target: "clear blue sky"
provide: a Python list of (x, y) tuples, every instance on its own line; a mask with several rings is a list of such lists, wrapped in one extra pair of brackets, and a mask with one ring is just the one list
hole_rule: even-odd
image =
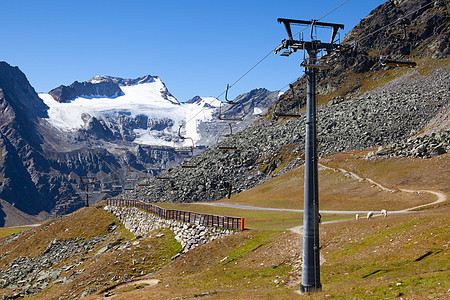
[[(160, 76), (172, 94), (180, 101), (186, 101), (195, 96), (217, 96), (224, 91), (227, 83), (233, 83), (280, 43), (286, 36), (284, 26), (276, 22), (278, 17), (309, 20), (321, 17), (344, 2), (344, 0), (318, 0), (314, 1), (286, 0), (277, 1), (251, 0), (206, 1), (202, 0), (167, 1), (139, 0), (120, 1), (116, 0), (79, 0), (75, 1), (63, 0), (0, 0), (0, 59), (20, 68), (26, 75), (37, 92), (46, 92), (62, 84), (69, 85), (75, 80), (85, 81), (96, 75), (108, 75), (126, 78), (134, 78), (148, 74)], [(230, 98), (253, 89), (262, 87), (276, 91), (303, 74), (299, 66), (303, 57), (300, 51), (288, 58), (272, 54), (230, 90)], [(345, 24), (345, 33), (385, 0), (351, 0), (321, 21)]]

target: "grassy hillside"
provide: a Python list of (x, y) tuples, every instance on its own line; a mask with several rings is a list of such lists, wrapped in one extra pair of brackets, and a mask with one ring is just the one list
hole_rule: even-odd
[[(119, 299), (187, 299), (200, 296), (215, 299), (292, 299), (298, 297), (301, 269), (301, 235), (286, 229), (301, 225), (301, 213), (273, 211), (256, 211), (214, 207), (198, 204), (169, 204), (184, 209), (217, 214), (245, 217), (248, 230), (194, 249), (171, 261), (172, 257), (182, 249), (170, 231), (156, 231), (148, 238), (136, 238), (112, 215), (102, 209), (102, 205), (82, 209), (62, 218), (45, 223), (38, 227), (0, 238), (0, 269), (5, 272), (27, 256), (29, 265), (35, 267), (37, 261), (41, 261), (41, 267), (22, 284), (41, 286), (42, 290), (28, 295), (35, 299), (86, 297), (91, 299), (102, 298), (106, 295)], [(323, 292), (303, 296), (307, 298), (347, 299), (349, 295), (358, 298), (376, 299), (401, 297), (418, 299), (444, 297), (448, 296), (449, 258), (448, 250), (450, 235), (448, 215), (450, 208), (448, 201), (431, 207), (427, 210), (405, 215), (399, 214), (356, 221), (352, 216), (324, 215), (324, 221), (340, 219), (339, 223), (325, 223), (321, 225), (321, 271)], [(323, 158), (320, 163), (329, 167), (351, 170), (359, 175), (372, 178), (390, 188), (403, 188), (405, 172), (415, 182), (407, 188), (446, 190), (448, 179), (448, 156), (444, 155), (430, 159), (409, 159), (389, 158), (366, 160), (361, 152), (351, 152)], [(349, 177), (339, 171), (321, 170), (319, 179), (334, 189), (321, 187), (321, 209), (334, 207), (345, 198), (362, 209), (373, 208), (381, 200), (385, 207), (402, 209), (428, 201), (435, 201), (435, 197), (408, 193), (389, 193)], [(298, 168), (255, 188), (239, 194), (228, 202), (271, 207), (292, 207), (290, 197), (298, 194), (301, 187), (302, 168)], [(15, 295), (17, 288), (2, 288), (0, 294)], [(362, 201), (350, 196), (359, 193), (365, 197)], [(300, 208), (300, 202), (293, 208)]]
[[(376, 299), (402, 297), (409, 299), (431, 299), (448, 297), (449, 260), (448, 243), (450, 234), (445, 217), (450, 211), (449, 206), (440, 209), (416, 214), (366, 220), (321, 225), (322, 262), (321, 271), (323, 291), (302, 296), (306, 298), (321, 299), (325, 298), (334, 299)], [(128, 287), (128, 291), (120, 288), (110, 292), (115, 294), (117, 299), (131, 299), (135, 298), (150, 299), (189, 299), (205, 295), (209, 299), (297, 299), (300, 280), (299, 264), (301, 241), (300, 236), (288, 231), (275, 232), (267, 231), (248, 231), (238, 235), (198, 248), (188, 253), (151, 277), (160, 280), (157, 285), (150, 287)]]
[(399, 187), (411, 189), (422, 190), (429, 189), (440, 190), (446, 193), (450, 193), (450, 176), (449, 153), (428, 159), (412, 158), (392, 158), (362, 159), (360, 155), (367, 154), (368, 151), (351, 151), (351, 152), (332, 155), (322, 160), (323, 164), (334, 167), (338, 166), (345, 169), (359, 174), (363, 177), (368, 177), (386, 186), (393, 188), (399, 188)]
[[(435, 201), (437, 196), (427, 193), (419, 193), (401, 192), (399, 188), (418, 190), (438, 190), (449, 193), (450, 169), (448, 162), (448, 154), (443, 155), (429, 159), (411, 158), (386, 158), (370, 159), (364, 158), (368, 151), (354, 151), (328, 156), (318, 162), (324, 166), (336, 169), (344, 169), (355, 173), (361, 177), (371, 179), (392, 191), (384, 191), (366, 179), (361, 181), (351, 177), (347, 173), (323, 168), (319, 168), (319, 192), (320, 210), (400, 210)], [(303, 209), (303, 194), (304, 170), (301, 166), (253, 188), (233, 196), (229, 199), (223, 199), (217, 202), (232, 203), (263, 207), (297, 209)], [(193, 204), (165, 204), (160, 204), (167, 208), (179, 208), (201, 212), (205, 212), (205, 209)], [(230, 213), (236, 214), (230, 208)], [(211, 207), (206, 210), (214, 210)]]

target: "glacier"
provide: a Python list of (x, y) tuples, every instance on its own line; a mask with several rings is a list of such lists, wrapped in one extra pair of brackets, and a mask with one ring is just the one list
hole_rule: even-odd
[(195, 143), (201, 139), (201, 135), (198, 131), (198, 123), (210, 121), (220, 104), (218, 99), (211, 97), (197, 97), (197, 101), (189, 103), (181, 103), (171, 95), (167, 96), (166, 88), (161, 79), (157, 78), (149, 82), (141, 82), (131, 85), (119, 85), (123, 95), (112, 97), (96, 96), (92, 97), (80, 96), (66, 102), (61, 103), (57, 101), (49, 94), (42, 93), (38, 95), (49, 108), (47, 121), (57, 129), (68, 132), (75, 131), (85, 128), (87, 116), (94, 117), (107, 123), (118, 119), (121, 115), (133, 118), (140, 116), (145, 116), (149, 119), (156, 120), (168, 119), (173, 121), (173, 126), (166, 128), (161, 132), (142, 128), (134, 129), (135, 138), (133, 142), (140, 144), (166, 146), (184, 146), (188, 141), (177, 141), (179, 127), (183, 126), (183, 136), (190, 137)]

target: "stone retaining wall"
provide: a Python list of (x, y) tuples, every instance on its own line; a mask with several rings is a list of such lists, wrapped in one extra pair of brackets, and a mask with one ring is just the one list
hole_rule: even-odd
[(112, 213), (123, 223), (125, 227), (136, 236), (140, 235), (146, 237), (148, 237), (153, 230), (167, 228), (171, 230), (175, 233), (175, 239), (181, 244), (184, 253), (198, 246), (208, 243), (216, 239), (222, 238), (236, 233), (236, 231), (232, 230), (209, 226), (203, 226), (184, 222), (176, 220), (170, 220), (161, 218), (155, 215), (134, 207), (110, 206), (105, 206), (105, 210)]

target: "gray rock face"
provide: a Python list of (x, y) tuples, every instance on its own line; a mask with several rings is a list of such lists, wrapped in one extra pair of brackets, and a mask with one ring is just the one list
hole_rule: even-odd
[(124, 113), (114, 117), (108, 117), (104, 119), (93, 117), (87, 114), (82, 115), (84, 126), (83, 128), (71, 133), (72, 136), (77, 138), (80, 142), (85, 142), (90, 141), (94, 143), (101, 144), (106, 141), (116, 143), (123, 141), (133, 143), (137, 136), (135, 130), (141, 130), (152, 131), (152, 135), (157, 138), (162, 138), (166, 137), (166, 141), (177, 141), (178, 137), (169, 136), (164, 130), (168, 129), (173, 131), (174, 121), (168, 118), (156, 119), (150, 119), (144, 115), (139, 115), (135, 117), (132, 117), (125, 113)]
[(433, 134), (414, 138), (411, 138), (405, 141), (391, 144), (387, 146), (380, 146), (377, 152), (369, 152), (368, 157), (381, 156), (415, 157), (425, 158), (429, 158), (450, 152), (450, 131), (445, 131), (438, 133), (431, 133)]
[(119, 85), (106, 81), (97, 83), (85, 82), (80, 82), (76, 81), (69, 86), (64, 86), (62, 85), (50, 91), (49, 94), (57, 101), (61, 103), (66, 102), (80, 96), (87, 97), (115, 97), (120, 96), (122, 92)]

